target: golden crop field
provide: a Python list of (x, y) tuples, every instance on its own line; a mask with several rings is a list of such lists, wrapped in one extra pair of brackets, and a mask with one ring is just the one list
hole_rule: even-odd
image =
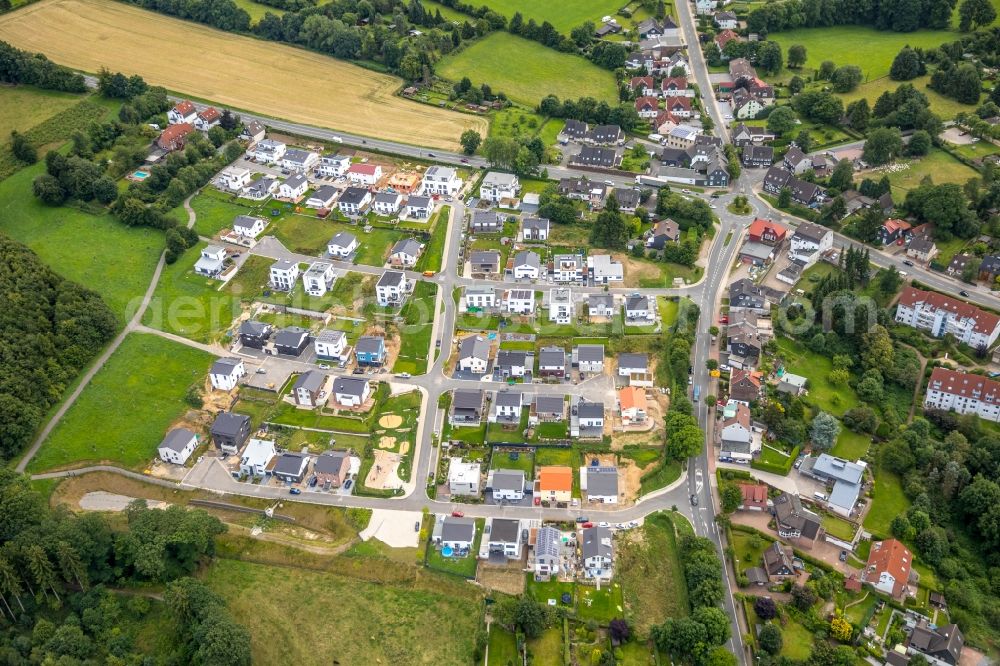
[(395, 97), (402, 80), (392, 76), (373, 72), (341, 60), (281, 44), (235, 35), (110, 0), (43, 0), (0, 16), (0, 39), (26, 50), (43, 53), (55, 62), (88, 72), (96, 72), (102, 67), (144, 77), (148, 82), (221, 105), (293, 121), (390, 140), (449, 149), (458, 149), (458, 136), (468, 128), (487, 135), (487, 119), (449, 111)]

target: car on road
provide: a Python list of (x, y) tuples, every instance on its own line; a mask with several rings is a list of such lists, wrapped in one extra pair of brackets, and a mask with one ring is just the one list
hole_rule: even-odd
[(576, 522), (579, 523), (584, 523), (589, 522), (587, 518), (583, 516), (580, 516), (576, 518)]
[(720, 364), (717, 368), (721, 371), (729, 371), (731, 367), (727, 364)]
[(407, 372), (396, 373), (396, 377), (401, 378), (411, 378), (411, 373)]
[(326, 370), (330, 369), (330, 365), (324, 363), (320, 363), (317, 367), (321, 369)]
[(466, 158), (462, 158), (461, 157), (460, 162), (464, 164), (468, 164), (469, 162), (470, 161)]
[(582, 523), (581, 526), (582, 528), (586, 529), (594, 527), (594, 523), (587, 521), (589, 522)]
[(693, 377), (689, 375), (688, 380), (688, 384), (691, 385), (693, 384)]
[(969, 297), (970, 295), (971, 294), (967, 291), (965, 290), (961, 290), (960, 289), (959, 294), (964, 297)]
[(698, 506), (698, 498), (696, 494), (691, 494), (690, 497), (690, 502), (692, 506)]
[(414, 531), (419, 533), (421, 524), (420, 521), (416, 521), (414, 527)]
[(428, 157), (435, 157), (437, 156), (433, 153), (429, 152), (427, 153)]
[(266, 374), (267, 370), (264, 368), (259, 368), (254, 372), (257, 374)]
[(909, 260), (903, 260), (903, 265), (911, 267), (915, 266), (914, 265), (913, 261)]
[(454, 517), (459, 518), (464, 517), (464, 512), (456, 510), (451, 513), (452, 517)]
[(686, 189), (682, 189), (682, 193), (687, 194), (691, 194), (691, 192), (690, 190), (685, 188)]
[(610, 527), (610, 523), (609, 523), (605, 521), (602, 521), (597, 524), (601, 527), (605, 527), (606, 528)]
[(360, 367), (356, 367), (352, 372), (352, 374), (356, 375), (360, 375), (365, 373), (364, 369)]
[(436, 342), (436, 347), (439, 348), (442, 346), (442, 340), (438, 339)]
[(289, 489), (289, 493), (292, 495), (300, 495), (302, 491), (298, 488), (293, 487)]
[(726, 315), (720, 315), (719, 319), (719, 323), (723, 324), (727, 324), (729, 323), (728, 316)]
[(712, 209), (717, 209), (717, 206), (714, 204), (710, 204), (709, 208), (710, 207)]

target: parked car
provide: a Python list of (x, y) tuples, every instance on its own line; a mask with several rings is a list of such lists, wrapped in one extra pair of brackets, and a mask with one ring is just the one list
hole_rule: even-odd
[(292, 495), (300, 495), (302, 491), (299, 488), (293, 487), (289, 489), (289, 493)]
[(452, 517), (454, 517), (459, 518), (464, 517), (464, 512), (456, 510), (451, 513)]
[(902, 263), (907, 266), (912, 267), (914, 266), (914, 262), (910, 260), (903, 260), (903, 262)]
[(581, 525), (581, 527), (585, 529), (594, 527), (594, 524), (591, 522), (586, 522)]
[(329, 364), (321, 363), (317, 365), (319, 369), (327, 370), (331, 367)]
[(961, 290), (959, 293), (960, 295), (964, 297), (968, 297), (970, 296), (969, 292), (965, 290)]
[(414, 527), (414, 531), (419, 533), (421, 524), (420, 521), (416, 521)]
[(356, 367), (351, 373), (357, 375), (364, 374), (364, 369), (360, 367)]
[(589, 522), (587, 518), (583, 516), (580, 516), (576, 518), (576, 522), (579, 523), (584, 523)]
[(346, 490), (350, 490), (353, 485), (354, 481), (352, 480), (347, 480), (344, 484), (344, 489)]
[(842, 562), (846, 562), (847, 558), (847, 552), (846, 550), (842, 550), (839, 555), (839, 560)]

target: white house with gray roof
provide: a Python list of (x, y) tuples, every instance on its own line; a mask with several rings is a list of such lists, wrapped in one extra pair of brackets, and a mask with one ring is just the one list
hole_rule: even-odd
[(624, 278), (624, 268), (621, 262), (613, 260), (611, 256), (606, 254), (589, 255), (587, 259), (588, 274), (592, 282), (596, 285), (605, 285), (613, 283), (623, 282)]
[(513, 174), (492, 171), (487, 173), (482, 182), (480, 188), (480, 198), (495, 204), (504, 199), (511, 199), (516, 198), (520, 188), (520, 183), (518, 177)]
[(300, 274), (300, 270), (297, 262), (292, 262), (285, 260), (280, 260), (271, 265), (269, 283), (273, 290), (289, 292), (293, 289)]
[(458, 368), (463, 371), (481, 375), (486, 373), (490, 358), (490, 345), (486, 338), (482, 336), (475, 335), (467, 337), (460, 342), (459, 347)]
[(392, 215), (399, 211), (403, 199), (401, 194), (392, 192), (379, 192), (374, 197), (372, 203), (372, 207), (375, 212), (380, 215), (387, 216)]
[(273, 139), (264, 139), (258, 141), (248, 149), (246, 156), (260, 163), (278, 163), (287, 151), (287, 144)]
[(339, 259), (347, 259), (358, 249), (359, 245), (358, 239), (354, 234), (345, 231), (341, 231), (331, 238), (327, 246), (327, 250), (331, 257)]
[(651, 307), (651, 303), (648, 296), (637, 294), (626, 296), (625, 303), (625, 316), (627, 320), (634, 321), (652, 321), (655, 317)]
[(270, 198), (278, 188), (278, 179), (268, 176), (261, 176), (252, 181), (242, 190), (242, 197), (255, 201), (264, 201)]
[(227, 254), (226, 250), (222, 247), (214, 245), (209, 245), (202, 249), (199, 257), (195, 264), (194, 269), (195, 273), (208, 277), (217, 278), (223, 271)]
[(564, 377), (566, 373), (566, 354), (564, 348), (553, 346), (541, 348), (539, 352), (539, 375), (542, 377)]
[(352, 186), (345, 189), (341, 195), (337, 203), (338, 207), (343, 214), (350, 216), (357, 216), (362, 214), (367, 208), (372, 200), (372, 196), (368, 189), (356, 186)]
[(308, 269), (303, 273), (303, 283), (305, 292), (309, 295), (319, 297), (325, 295), (332, 287), (336, 276), (332, 263), (321, 261), (317, 261), (312, 263)]
[(410, 290), (411, 282), (402, 271), (386, 270), (381, 276), (376, 285), (376, 298), (379, 305), (384, 307), (393, 306), (401, 306)]
[(649, 355), (645, 353), (620, 353), (618, 356), (618, 376), (624, 378), (628, 378), (628, 385), (632, 386), (647, 387), (653, 386), (653, 376), (650, 370)]
[(345, 331), (335, 330), (322, 330), (314, 339), (314, 348), (318, 360), (329, 360), (340, 361), (347, 358), (346, 352), (347, 338)]
[(494, 502), (507, 501), (520, 502), (525, 496), (526, 476), (524, 471), (499, 468), (489, 472), (487, 480), (487, 488), (491, 491)]
[(549, 219), (530, 216), (522, 218), (522, 240), (526, 242), (543, 242), (547, 240), (550, 228), (550, 223)]
[(473, 251), (470, 255), (470, 267), (473, 275), (497, 275), (500, 271), (500, 264), (501, 256), (499, 252), (494, 250), (485, 250), (483, 251)]
[(535, 306), (535, 292), (531, 289), (511, 289), (504, 292), (503, 303), (503, 308), (508, 313), (524, 315), (530, 315), (534, 314)]
[(316, 175), (328, 178), (338, 178), (344, 175), (351, 163), (350, 157), (346, 155), (334, 154), (328, 154), (320, 157), (315, 170)]
[(530, 250), (522, 250), (515, 255), (513, 262), (513, 275), (515, 279), (524, 279), (537, 280), (540, 273), (541, 260), (538, 254)]
[(619, 500), (618, 468), (614, 467), (594, 466), (584, 466), (580, 468), (581, 490), (586, 493), (588, 501), (609, 504), (616, 504)]
[(558, 324), (568, 324), (572, 321), (574, 310), (572, 293), (569, 288), (556, 287), (549, 290), (548, 309), (548, 315), (549, 321)]
[(602, 402), (593, 402), (581, 399), (572, 408), (578, 419), (580, 432), (576, 436), (587, 436), (584, 431), (603, 429), (605, 409)]
[(327, 381), (327, 375), (321, 371), (315, 370), (310, 370), (299, 375), (293, 387), (293, 394), (296, 404), (305, 407), (315, 407), (325, 403), (327, 396), (324, 389)]
[(453, 196), (461, 189), (463, 183), (462, 179), (458, 177), (457, 171), (451, 167), (436, 165), (431, 165), (426, 171), (423, 177), (421, 185), (421, 194), (426, 195)]
[(453, 516), (439, 515), (435, 522), (432, 534), (432, 540), (435, 546), (441, 548), (448, 547), (461, 556), (467, 555), (475, 542), (476, 527), (474, 518), (463, 518)]
[(185, 428), (175, 428), (169, 432), (158, 447), (158, 454), (161, 460), (168, 463), (183, 465), (197, 447), (199, 442), (198, 435)]
[(564, 396), (558, 395), (537, 395), (534, 401), (534, 416), (536, 421), (552, 422), (565, 420), (565, 401)]
[(471, 286), (465, 288), (464, 294), (466, 311), (470, 308), (493, 309), (498, 307), (503, 293), (493, 287), (481, 287)]
[(244, 215), (239, 215), (234, 218), (232, 230), (235, 235), (247, 238), (255, 238), (267, 227), (267, 221), (261, 218)]
[(503, 232), (504, 216), (494, 210), (477, 210), (472, 211), (470, 223), (470, 232), (480, 234), (497, 234)]
[(578, 367), (581, 374), (598, 374), (603, 372), (604, 366), (604, 346), (599, 344), (582, 344), (573, 348), (573, 365)]
[(236, 387), (240, 378), (246, 375), (246, 369), (242, 359), (235, 357), (226, 357), (215, 360), (209, 372), (210, 381), (213, 387), (218, 390), (230, 391)]
[(552, 264), (552, 277), (554, 281), (563, 283), (570, 282), (583, 282), (585, 274), (585, 260), (582, 254), (558, 254), (553, 257)]
[(493, 407), (494, 411), (490, 420), (493, 422), (498, 422), (517, 423), (521, 414), (523, 403), (523, 397), (521, 391), (515, 391), (503, 390), (496, 393)]
[(406, 238), (398, 240), (390, 251), (389, 263), (394, 267), (412, 268), (416, 263), (425, 246), (415, 239), (411, 238)]
[(828, 508), (841, 515), (847, 517), (851, 515), (862, 489), (866, 464), (860, 461), (853, 462), (824, 453), (816, 457), (807, 457), (803, 459), (799, 472), (820, 480), (832, 486), (832, 490), (826, 501)]
[(588, 295), (588, 316), (592, 322), (595, 317), (612, 318), (615, 313), (614, 296), (609, 293), (593, 293)]
[(370, 384), (366, 379), (346, 376), (339, 376), (334, 380), (333, 389), (333, 394), (336, 402), (339, 406), (346, 407), (358, 407), (364, 404), (369, 398), (372, 392)]
[(320, 160), (320, 155), (314, 152), (292, 148), (286, 150), (281, 159), (281, 166), (285, 169), (295, 172), (307, 172), (317, 166)]
[(308, 189), (309, 185), (308, 181), (304, 175), (300, 174), (294, 174), (280, 184), (278, 191), (279, 197), (287, 199), (296, 200), (302, 197)]
[(404, 213), (407, 218), (421, 220), (429, 218), (433, 209), (433, 202), (431, 198), (426, 196), (409, 196), (406, 202)]
[(306, 207), (317, 209), (328, 209), (332, 207), (338, 194), (338, 190), (332, 186), (328, 185), (322, 185), (312, 192), (305, 202)]
[(614, 550), (611, 530), (605, 527), (596, 526), (582, 530), (581, 561), (587, 578), (611, 579), (613, 571), (613, 560)]
[(481, 557), (484, 549), (487, 556), (492, 558), (502, 556), (508, 559), (516, 560), (521, 557), (522, 543), (522, 530), (520, 520), (508, 518), (489, 518), (487, 522), (488, 536), (484, 536), (485, 544), (480, 553)]

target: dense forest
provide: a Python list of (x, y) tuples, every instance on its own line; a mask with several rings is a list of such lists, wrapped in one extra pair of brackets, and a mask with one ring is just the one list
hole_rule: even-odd
[(922, 28), (935, 29), (946, 29), (949, 25), (956, 0), (784, 0), (765, 4), (750, 12), (747, 19), (748, 32), (765, 33), (812, 27), (825, 27), (848, 24), (870, 26), (880, 30), (889, 30), (899, 32), (911, 32)]
[(41, 423), (46, 411), (59, 400), (66, 388), (83, 368), (115, 334), (117, 325), (114, 315), (97, 293), (61, 277), (49, 268), (30, 249), (0, 234), (0, 289), (5, 305), (0, 311), (0, 456), (9, 459), (28, 444)]
[[(164, 510), (147, 508), (142, 500), (131, 503), (124, 513), (125, 523), (112, 526), (104, 516), (51, 509), (31, 487), (26, 477), (0, 469), (0, 618), (0, 662), (7, 664), (110, 664), (128, 666), (151, 663), (200, 664), (219, 666), (242, 666), (251, 662), (249, 633), (231, 618), (222, 600), (198, 580), (187, 577), (214, 554), (214, 537), (226, 530), (221, 521), (205, 512), (174, 505)], [(171, 652), (153, 660), (137, 643), (137, 634), (145, 622), (155, 622), (157, 633), (166, 637), (159, 649)], [(154, 616), (151, 600), (141, 595), (116, 593), (116, 588), (144, 583), (167, 584)]]
[(28, 84), (47, 89), (71, 92), (83, 92), (87, 89), (82, 75), (67, 68), (56, 64), (46, 58), (43, 54), (26, 52), (16, 48), (0, 40), (0, 82), (16, 84)]

